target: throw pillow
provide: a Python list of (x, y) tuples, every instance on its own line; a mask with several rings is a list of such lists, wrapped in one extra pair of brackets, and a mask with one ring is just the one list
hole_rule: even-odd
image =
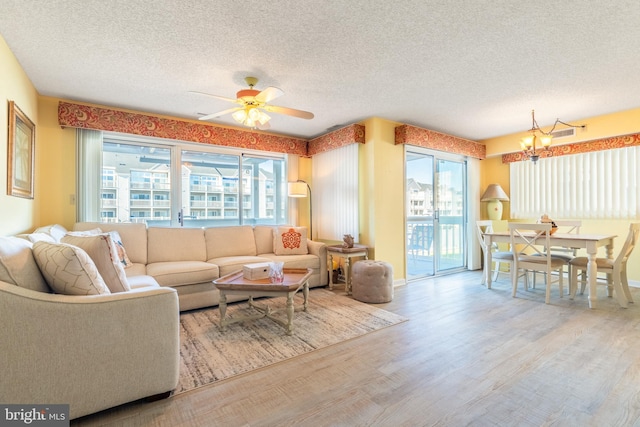
[(308, 253), (307, 242), (307, 230), (303, 227), (278, 227), (274, 234), (274, 253), (277, 255), (300, 255)]
[(107, 232), (102, 234), (81, 236), (68, 234), (61, 239), (61, 243), (66, 243), (83, 249), (93, 261), (103, 279), (112, 293), (125, 292), (130, 291), (130, 287), (126, 278), (125, 272), (119, 257), (115, 242)]
[(50, 293), (51, 291), (37, 265), (32, 252), (32, 244), (27, 240), (16, 237), (0, 237), (0, 280), (24, 288), (42, 292)]
[(109, 294), (110, 292), (92, 260), (86, 252), (79, 248), (69, 244), (40, 241), (33, 244), (33, 253), (35, 260), (48, 284), (57, 293), (71, 295), (86, 295)]
[(19, 234), (15, 236), (26, 240), (27, 240), (32, 243), (34, 243), (41, 240), (47, 241), (52, 243), (56, 243), (57, 242), (50, 234), (42, 233), (33, 233), (29, 234)]
[[(124, 268), (130, 267), (132, 263), (128, 257), (120, 236), (118, 231), (109, 231), (108, 233), (112, 238), (116, 245), (118, 257)], [(81, 231), (72, 231), (65, 234), (68, 236), (92, 236), (105, 233), (99, 228), (92, 229)]]
[(66, 227), (65, 229), (62, 225), (56, 224), (40, 227), (35, 230), (34, 233), (42, 233), (49, 234), (57, 242), (61, 241), (60, 240), (67, 232)]
[(108, 234), (110, 235), (116, 246), (118, 258), (124, 268), (132, 267), (132, 263), (128, 257), (121, 238), (118, 231), (109, 231)]

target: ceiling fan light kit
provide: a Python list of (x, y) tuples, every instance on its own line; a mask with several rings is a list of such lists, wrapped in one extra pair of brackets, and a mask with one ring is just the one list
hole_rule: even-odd
[(272, 105), (267, 104), (272, 100), (284, 94), (283, 90), (271, 86), (261, 91), (254, 89), (259, 79), (253, 77), (246, 77), (245, 81), (250, 88), (238, 91), (235, 99), (198, 92), (192, 92), (209, 96), (241, 105), (238, 107), (229, 109), (216, 113), (204, 115), (198, 120), (207, 120), (219, 117), (225, 114), (231, 113), (234, 120), (240, 124), (251, 128), (266, 129), (270, 127), (269, 122), (271, 117), (264, 112), (265, 111), (306, 119), (311, 119), (315, 116), (310, 112)]

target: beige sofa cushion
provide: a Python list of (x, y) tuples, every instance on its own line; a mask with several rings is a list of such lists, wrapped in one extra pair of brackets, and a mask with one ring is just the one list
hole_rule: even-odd
[(298, 227), (282, 226), (277, 228), (277, 230), (274, 235), (273, 246), (273, 252), (277, 255), (299, 255), (308, 254), (307, 241), (307, 230), (303, 227)]
[(50, 287), (57, 293), (68, 295), (89, 295), (110, 294), (108, 287), (100, 275), (97, 268), (87, 253), (83, 250), (75, 246), (63, 243), (52, 243), (41, 241), (33, 244), (33, 253), (37, 264)]
[(32, 253), (32, 243), (24, 239), (16, 237), (0, 237), (0, 280), (24, 288), (42, 292), (50, 293), (51, 291), (40, 271)]
[(264, 257), (268, 258), (272, 261), (284, 262), (284, 268), (311, 268), (315, 270), (319, 269), (321, 266), (319, 257), (315, 255), (310, 254), (304, 255), (286, 255), (280, 256), (273, 254), (265, 254)]
[(220, 277), (237, 271), (242, 270), (243, 266), (247, 264), (268, 262), (270, 261), (268, 258), (256, 256), (232, 256), (228, 257), (215, 258), (208, 261), (218, 266), (219, 268), (219, 273)]
[(256, 245), (257, 255), (264, 254), (273, 253), (273, 249), (274, 231), (275, 227), (262, 225), (258, 225), (254, 227), (254, 234)]
[(217, 265), (201, 261), (181, 261), (177, 262), (158, 262), (147, 265), (147, 274), (154, 277), (161, 286), (180, 286), (212, 281), (219, 277), (219, 269)]
[(131, 291), (127, 280), (123, 265), (119, 257), (116, 244), (109, 233), (95, 235), (73, 235), (69, 234), (61, 238), (61, 243), (67, 243), (78, 247), (84, 250), (90, 257), (96, 266), (98, 271), (112, 293)]
[(228, 227), (212, 227), (205, 229), (207, 260), (223, 257), (234, 256), (253, 256), (257, 255), (256, 246), (253, 229), (251, 226), (230, 226)]
[[(173, 228), (151, 227), (147, 229), (148, 242), (148, 264), (163, 262), (190, 261), (200, 261), (205, 262), (207, 258), (204, 230), (200, 228)], [(150, 272), (147, 273), (156, 276)]]

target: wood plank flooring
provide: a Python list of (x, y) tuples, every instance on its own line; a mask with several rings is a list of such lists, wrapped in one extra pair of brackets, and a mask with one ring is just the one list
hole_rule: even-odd
[(509, 280), (502, 276), (490, 291), (480, 284), (481, 272), (466, 272), (412, 283), (396, 289), (394, 301), (379, 307), (411, 318), (407, 322), (208, 386), (152, 403), (136, 402), (72, 421), (73, 426), (435, 426), (640, 426), (640, 289), (631, 288), (636, 303), (624, 310), (600, 288), (598, 310), (589, 310), (586, 294), (572, 301), (553, 292), (550, 306), (544, 304), (544, 287), (529, 291), (519, 290), (517, 298), (512, 298)]

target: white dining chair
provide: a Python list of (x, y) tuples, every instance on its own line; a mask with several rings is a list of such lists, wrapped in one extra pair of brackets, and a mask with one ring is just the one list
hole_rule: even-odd
[[(514, 274), (512, 274), (513, 285), (512, 296), (516, 297), (519, 270), (544, 272), (546, 281), (545, 303), (550, 304), (551, 285), (557, 281), (561, 298), (563, 295), (563, 276), (562, 271), (567, 262), (558, 258), (553, 258), (548, 248), (550, 248), (550, 232), (552, 225), (549, 223), (538, 224), (516, 223), (509, 223), (511, 250), (514, 257)], [(557, 280), (552, 281), (552, 273), (558, 271)]]
[[(567, 270), (567, 279), (570, 279), (571, 275), (571, 267), (570, 262), (577, 254), (577, 249), (573, 248), (555, 247), (550, 248), (552, 258), (558, 258), (563, 260), (566, 262)], [(555, 220), (554, 222), (557, 227), (557, 232), (571, 234), (579, 234), (582, 224), (582, 220)], [(533, 279), (533, 286), (535, 289), (536, 281), (536, 275), (534, 272)]]
[[(617, 255), (614, 259), (596, 257), (597, 272), (605, 273), (611, 278), (611, 282), (605, 279), (604, 283), (608, 286), (609, 295), (614, 291), (621, 306), (626, 308), (629, 302), (633, 302), (629, 288), (626, 268), (628, 259), (633, 250), (636, 245), (640, 232), (640, 223), (631, 223), (629, 227), (629, 231), (624, 244)], [(586, 277), (588, 257), (576, 257), (571, 260), (570, 293), (571, 300), (576, 296), (578, 282), (582, 285), (580, 293), (583, 294), (587, 283)], [(580, 280), (578, 278), (578, 271), (582, 272)], [(603, 283), (603, 279), (597, 279), (597, 283)]]
[(511, 275), (513, 272), (513, 255), (511, 251), (500, 251), (496, 243), (493, 244), (491, 248), (488, 248), (484, 240), (484, 233), (493, 232), (493, 220), (478, 220), (476, 223), (477, 236), (484, 255), (488, 250), (492, 250), (492, 264), (495, 264), (495, 268), (485, 265), (483, 267), (483, 273), (482, 284), (486, 284), (487, 270), (489, 268), (488, 274), (494, 274), (492, 281), (497, 281), (502, 265), (507, 264), (509, 268), (509, 274), (512, 281)]

